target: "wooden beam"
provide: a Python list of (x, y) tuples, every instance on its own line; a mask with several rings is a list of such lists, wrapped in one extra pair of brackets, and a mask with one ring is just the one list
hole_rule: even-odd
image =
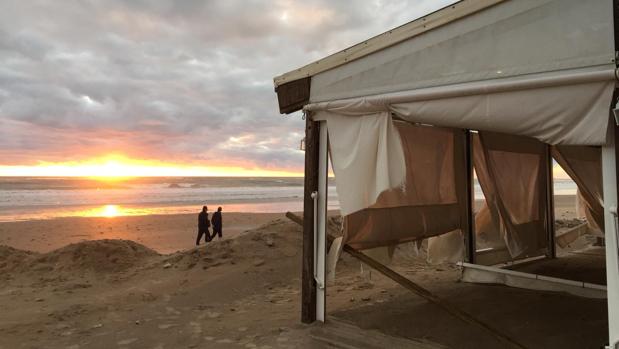
[[(440, 307), (461, 320), (477, 327), (493, 335), (495, 339), (506, 345), (510, 348), (524, 349), (525, 347), (509, 337), (501, 333), (453, 305), (443, 300), (428, 290), (410, 280), (384, 265), (361, 252), (347, 245), (343, 245), (343, 251), (347, 253), (409, 290), (421, 297)], [(297, 223), (303, 223), (304, 227), (307, 221), (314, 221), (311, 219), (302, 219), (290, 212), (286, 212), (286, 217)], [(330, 242), (334, 239), (332, 235), (334, 233), (328, 226), (327, 238)]]
[[(302, 300), (301, 309), (301, 318), (303, 323), (313, 323), (316, 319), (316, 283), (314, 277), (314, 219), (307, 219), (302, 222), (303, 230), (302, 278), (301, 295)], [(309, 117), (306, 120), (305, 153), (304, 197), (304, 217), (314, 217), (314, 205), (311, 193), (318, 190), (319, 139), (319, 131), (320, 123), (312, 121)]]
[(279, 108), (281, 114), (288, 114), (299, 110), (303, 108), (303, 106), (309, 103), (310, 93), (311, 78), (307, 77), (298, 80), (292, 81), (276, 87), (276, 91), (278, 98)]

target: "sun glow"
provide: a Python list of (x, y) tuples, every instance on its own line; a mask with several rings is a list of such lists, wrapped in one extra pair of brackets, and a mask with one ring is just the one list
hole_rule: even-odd
[(61, 162), (41, 162), (33, 166), (14, 166), (0, 165), (0, 176), (24, 176), (43, 177), (47, 176), (66, 177), (87, 177), (109, 181), (120, 180), (133, 177), (183, 177), (206, 176), (264, 176), (285, 177), (302, 175), (301, 172), (270, 170), (229, 166), (210, 166), (164, 162), (156, 160), (133, 159), (120, 155), (108, 155), (103, 157), (83, 161)]
[(118, 216), (120, 214), (117, 205), (105, 205), (102, 210), (101, 215), (101, 216), (110, 218)]

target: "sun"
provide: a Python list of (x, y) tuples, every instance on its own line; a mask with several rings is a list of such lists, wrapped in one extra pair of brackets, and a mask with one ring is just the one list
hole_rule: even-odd
[(110, 218), (119, 216), (120, 213), (119, 208), (117, 205), (106, 205), (102, 208), (101, 215), (102, 217), (106, 217)]

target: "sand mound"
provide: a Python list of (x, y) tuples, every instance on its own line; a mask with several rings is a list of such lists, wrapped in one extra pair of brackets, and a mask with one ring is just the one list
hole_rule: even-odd
[(33, 270), (65, 272), (68, 271), (93, 271), (97, 273), (112, 273), (122, 271), (138, 265), (143, 265), (146, 260), (159, 255), (158, 253), (140, 244), (127, 240), (95, 240), (72, 244), (46, 254), (41, 255), (35, 258), (30, 264), (30, 269)]
[(254, 262), (293, 256), (299, 254), (302, 236), (300, 227), (296, 224), (284, 219), (276, 219), (256, 229), (246, 231), (234, 239), (218, 240), (216, 239), (196, 249), (178, 252), (168, 256), (161, 261), (162, 266), (169, 268), (191, 269), (195, 267), (206, 269), (224, 264), (235, 264), (245, 261)]
[(163, 259), (161, 263), (165, 268), (172, 267), (176, 268), (189, 269), (199, 266), (205, 269), (227, 263), (234, 263), (238, 259), (234, 255), (235, 250), (232, 245), (236, 245), (236, 240), (224, 240), (222, 241), (214, 241), (207, 244), (207, 246), (201, 246), (200, 248), (187, 251), (183, 251), (172, 254)]
[[(160, 255), (155, 251), (135, 242), (127, 240), (96, 240), (77, 243), (43, 254), (22, 251), (0, 245), (0, 271), (16, 276), (20, 273), (34, 274), (40, 281), (66, 281), (94, 273), (98, 277), (121, 279), (130, 276), (131, 272), (146, 268), (159, 267), (186, 270), (196, 267), (206, 269), (224, 264), (255, 263), (298, 255), (301, 247), (301, 228), (296, 224), (285, 219), (276, 219), (256, 229), (246, 231), (234, 239), (215, 240), (196, 249), (178, 252), (170, 255)], [(117, 273), (127, 274), (122, 276)]]
[(26, 251), (19, 250), (8, 246), (0, 245), (0, 274), (4, 275), (17, 269), (28, 263), (36, 255), (34, 252)]

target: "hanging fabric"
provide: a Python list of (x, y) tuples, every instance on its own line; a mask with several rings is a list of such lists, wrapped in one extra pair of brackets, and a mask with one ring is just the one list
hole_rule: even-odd
[(554, 146), (551, 148), (553, 157), (577, 185), (579, 193), (579, 197), (584, 204), (584, 212), (590, 227), (594, 232), (603, 236), (604, 226), (603, 196), (602, 181), (601, 148), (589, 146)]
[(548, 157), (546, 145), (536, 140), (528, 138), (488, 132), (480, 132), (473, 138), (474, 150), (474, 164), (478, 179), (486, 200), (494, 225), (498, 227), (508, 250), (512, 258), (530, 257), (542, 254), (546, 249), (548, 244), (547, 233), (547, 216), (546, 212), (547, 202), (547, 185)]

